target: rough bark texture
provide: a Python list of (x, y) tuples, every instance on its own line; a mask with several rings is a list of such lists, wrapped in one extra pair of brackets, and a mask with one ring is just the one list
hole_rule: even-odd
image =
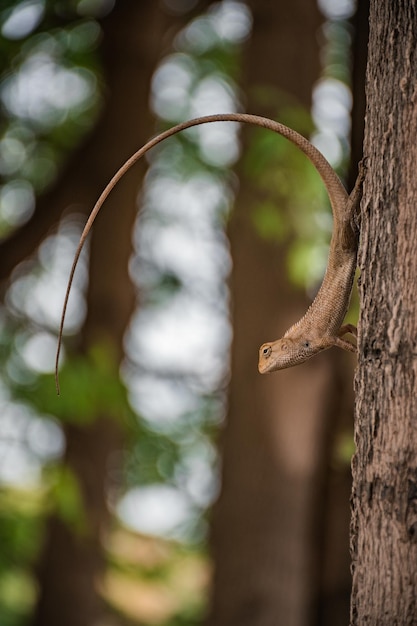
[(371, 0), (369, 57), (367, 75), (367, 115), (364, 153), (370, 158), (364, 191), (360, 257), (362, 310), (359, 331), (359, 366), (356, 381), (357, 400), (355, 435), (357, 451), (353, 461), (352, 531), (353, 583), (351, 610), (351, 626), (407, 626), (417, 624), (417, 389), (416, 381), (417, 292), (417, 214), (415, 209), (417, 202), (417, 0), (394, 2), (388, 0)]
[[(232, 353), (232, 372), (229, 414), (222, 442), (223, 461), (222, 492), (214, 513), (212, 540), (215, 568), (212, 607), (208, 622), (212, 626), (303, 626), (316, 623), (317, 596), (320, 578), (318, 535), (323, 522), (323, 490), (329, 420), (338, 412), (342, 395), (337, 384), (338, 352), (331, 351), (302, 366), (267, 376), (259, 375), (256, 368), (258, 347), (263, 342), (277, 337), (306, 311), (308, 300), (285, 280), (285, 249), (274, 243), (265, 241), (256, 232), (252, 217), (263, 195), (254, 184), (243, 178), (230, 230), (231, 247), (234, 265), (232, 280), (234, 343)], [(315, 3), (296, 0), (290, 3), (273, 3), (264, 0), (250, 2), (254, 17), (253, 35), (248, 45), (244, 61), (245, 87), (248, 94), (247, 110), (276, 117), (279, 100), (275, 97), (278, 89), (290, 94), (309, 108), (313, 84), (319, 73), (317, 34), (320, 20)], [(269, 88), (268, 97), (261, 102), (255, 97), (259, 86)]]

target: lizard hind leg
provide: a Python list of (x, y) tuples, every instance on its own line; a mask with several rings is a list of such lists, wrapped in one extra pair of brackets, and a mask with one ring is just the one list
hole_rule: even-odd
[(346, 334), (349, 333), (357, 337), (357, 327), (351, 324), (345, 324), (347, 325), (342, 325), (340, 329), (339, 328), (338, 336), (341, 337)]
[(346, 339), (342, 339), (343, 335), (350, 333), (356, 337), (357, 335), (357, 329), (354, 325), (350, 324), (346, 324), (341, 327), (338, 332), (338, 336), (334, 339), (334, 345), (351, 352), (356, 352), (357, 349), (356, 346)]

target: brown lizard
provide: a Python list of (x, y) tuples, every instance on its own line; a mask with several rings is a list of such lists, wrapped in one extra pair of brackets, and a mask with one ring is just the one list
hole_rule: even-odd
[(348, 332), (355, 332), (354, 327), (341, 325), (349, 303), (356, 263), (357, 237), (354, 226), (354, 215), (360, 200), (360, 180), (349, 197), (336, 173), (320, 151), (299, 133), (278, 122), (259, 116), (240, 113), (210, 115), (186, 121), (177, 125), (158, 135), (149, 141), (129, 158), (115, 174), (103, 191), (92, 210), (81, 235), (69, 277), (60, 324), (55, 368), (56, 386), (59, 395), (59, 384), (58, 367), (67, 305), (76, 267), (85, 241), (97, 215), (108, 195), (123, 176), (147, 151), (169, 137), (188, 128), (210, 122), (223, 122), (227, 121), (251, 124), (271, 130), (285, 137), (302, 150), (318, 171), (327, 189), (332, 207), (334, 222), (328, 265), (322, 285), (314, 301), (304, 317), (287, 331), (282, 339), (264, 345), (260, 348), (259, 371), (263, 373), (292, 366), (304, 361), (320, 351), (335, 345), (351, 351), (355, 350), (354, 346), (341, 337)]
[[(353, 190), (349, 197), (339, 181), (340, 189), (334, 195), (334, 171), (332, 179), (323, 178), (328, 191), (333, 211), (334, 221), (327, 266), (324, 278), (316, 297), (304, 316), (286, 331), (282, 338), (262, 345), (259, 350), (258, 368), (260, 373), (267, 373), (297, 365), (305, 361), (321, 351), (336, 346), (352, 352), (356, 352), (356, 347), (342, 336), (348, 333), (357, 334), (356, 327), (350, 324), (341, 325), (348, 309), (356, 267), (358, 240), (358, 229), (356, 223), (360, 205), (365, 167), (363, 160), (359, 166), (359, 174)], [(315, 166), (317, 155), (312, 153), (309, 157)], [(325, 158), (319, 153), (321, 159)]]

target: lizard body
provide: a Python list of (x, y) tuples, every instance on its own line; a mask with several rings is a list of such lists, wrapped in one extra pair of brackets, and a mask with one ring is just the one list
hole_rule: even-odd
[(356, 328), (350, 324), (341, 325), (349, 306), (351, 293), (356, 267), (358, 236), (355, 220), (358, 212), (361, 197), (364, 168), (361, 163), (359, 170), (359, 175), (354, 188), (349, 197), (345, 191), (345, 197), (337, 207), (337, 215), (342, 216), (338, 221), (334, 210), (334, 222), (326, 272), (321, 286), (313, 302), (303, 317), (286, 331), (283, 337), (273, 342), (263, 344), (260, 349), (258, 368), (261, 373), (266, 373), (300, 364), (320, 352), (333, 346), (337, 346), (352, 352), (356, 351), (355, 346), (342, 337), (348, 333), (356, 334)]
[(55, 372), (57, 392), (59, 392), (58, 366), (67, 305), (76, 268), (83, 246), (96, 217), (108, 195), (123, 176), (147, 151), (169, 137), (188, 128), (210, 122), (223, 122), (227, 121), (251, 124), (271, 130), (285, 137), (299, 148), (308, 158), (316, 168), (326, 186), (332, 209), (334, 222), (327, 270), (321, 287), (314, 301), (303, 318), (289, 329), (281, 340), (266, 344), (260, 348), (259, 371), (263, 373), (292, 366), (304, 361), (320, 351), (335, 345), (354, 351), (354, 346), (340, 336), (352, 331), (353, 327), (341, 326), (345, 314), (348, 307), (356, 264), (357, 237), (353, 227), (353, 216), (360, 200), (360, 185), (356, 184), (354, 192), (349, 196), (334, 170), (319, 150), (304, 137), (287, 126), (267, 118), (243, 113), (228, 113), (211, 115), (186, 121), (175, 126), (151, 139), (128, 159), (115, 174), (103, 191), (92, 210), (81, 235), (69, 277), (63, 308), (59, 332)]

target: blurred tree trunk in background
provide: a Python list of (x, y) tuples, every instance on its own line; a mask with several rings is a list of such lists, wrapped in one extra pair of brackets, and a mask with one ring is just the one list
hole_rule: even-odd
[[(104, 560), (101, 541), (108, 519), (107, 500), (109, 460), (121, 448), (122, 426), (113, 418), (103, 414), (95, 416), (90, 425), (69, 424), (66, 428), (66, 464), (76, 476), (83, 499), (87, 524), (86, 532), (78, 532), (57, 516), (52, 516), (48, 523), (44, 550), (39, 569), (40, 596), (34, 619), (36, 626), (91, 626), (98, 623), (103, 613), (98, 586)], [(107, 97), (103, 115), (96, 130), (67, 169), (64, 185), (77, 209), (88, 211), (111, 176), (122, 162), (151, 135), (152, 123), (149, 110), (149, 87), (152, 74), (160, 57), (163, 38), (167, 25), (166, 17), (152, 0), (141, 2), (128, 0), (116, 3), (115, 8), (103, 22), (103, 61), (107, 82)], [(111, 347), (117, 365), (123, 357), (123, 336), (134, 306), (134, 292), (128, 274), (128, 262), (131, 252), (131, 238), (137, 211), (137, 193), (141, 180), (136, 167), (112, 193), (92, 234), (90, 253), (89, 287), (87, 297), (88, 311), (79, 349), (83, 355), (98, 342), (106, 341)]]
[(352, 21), (353, 32), (352, 55), (352, 73), (351, 84), (353, 103), (351, 118), (352, 123), (351, 130), (351, 159), (350, 168), (348, 176), (348, 188), (352, 189), (355, 183), (358, 171), (358, 164), (363, 156), (363, 147), (366, 105), (365, 82), (368, 53), (369, 27), (369, 0), (359, 0), (357, 4), (357, 9)]
[[(330, 545), (321, 537), (325, 519), (326, 473), (332, 441), (330, 434), (339, 415), (351, 412), (351, 375), (346, 356), (332, 350), (299, 367), (264, 376), (258, 374), (256, 366), (258, 348), (264, 341), (278, 338), (293, 323), (303, 315), (309, 303), (308, 299), (288, 282), (285, 268), (287, 249), (261, 238), (255, 230), (253, 217), (263, 196), (254, 184), (243, 176), (230, 228), (231, 249), (233, 260), (232, 290), (234, 335), (229, 414), (222, 441), (223, 466), (221, 495), (215, 508), (212, 535), (212, 547), (215, 565), (210, 626), (304, 626), (317, 623), (319, 597), (334, 593), (349, 575), (348, 544), (348, 487), (341, 505), (343, 513), (334, 517), (333, 540), (340, 547), (340, 532), (343, 546), (338, 552), (332, 570), (342, 570), (335, 580), (322, 583), (322, 550)], [(243, 63), (244, 89), (248, 97), (246, 111), (276, 117), (280, 101), (273, 96), (280, 91), (309, 110), (313, 85), (320, 73), (318, 38), (320, 16), (314, 2), (271, 3), (264, 0), (249, 2), (254, 15), (253, 30)], [(348, 594), (344, 603), (337, 606), (331, 624), (346, 623), (348, 618)], [(259, 87), (271, 96), (258, 101)], [(334, 589), (319, 589), (328, 582)], [(248, 135), (244, 130), (244, 152)]]

